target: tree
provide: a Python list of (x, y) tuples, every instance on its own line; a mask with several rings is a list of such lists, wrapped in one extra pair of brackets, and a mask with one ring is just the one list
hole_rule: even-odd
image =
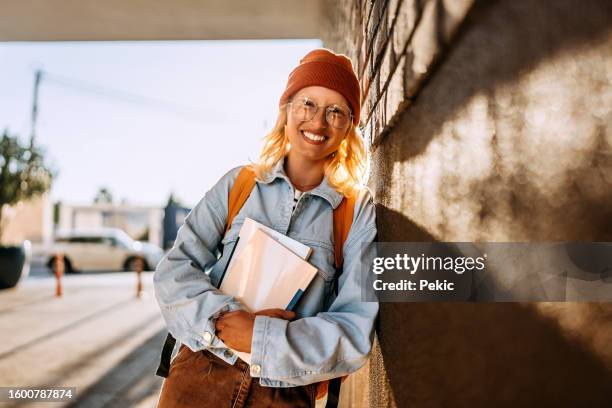
[(54, 203), (53, 208), (53, 222), (54, 226), (57, 226), (59, 223), (60, 219), (60, 215), (61, 211), (62, 203), (61, 201), (58, 201)]
[(94, 198), (94, 203), (99, 203), (112, 204), (113, 202), (113, 196), (111, 192), (105, 187), (101, 187), (96, 194)]
[(22, 201), (27, 200), (44, 193), (50, 189), (52, 180), (55, 176), (54, 172), (45, 164), (43, 151), (30, 143), (30, 147), (23, 146), (18, 137), (10, 135), (9, 131), (5, 130), (0, 141), (0, 243), (4, 232), (5, 222), (2, 217), (5, 206), (10, 206)]

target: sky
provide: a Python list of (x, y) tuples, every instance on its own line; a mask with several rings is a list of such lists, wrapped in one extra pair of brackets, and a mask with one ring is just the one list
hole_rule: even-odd
[(8, 130), (27, 143), (31, 130), (31, 111), (35, 70), (41, 69), (43, 74), (39, 89), (36, 143), (46, 151), (47, 162), (58, 172), (51, 189), (51, 200), (70, 204), (90, 204), (100, 187), (108, 188), (117, 202), (124, 200), (133, 205), (164, 206), (171, 192), (184, 205), (192, 207), (217, 180), (231, 168), (257, 159), (263, 138), (274, 124), (278, 111), (278, 100), (285, 86), (288, 74), (308, 51), (321, 45), (320, 40), (208, 41), (57, 43), (0, 43), (0, 131)]

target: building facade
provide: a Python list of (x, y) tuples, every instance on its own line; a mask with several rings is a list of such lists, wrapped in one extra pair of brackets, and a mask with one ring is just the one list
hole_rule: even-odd
[(89, 230), (108, 227), (119, 228), (123, 230), (134, 239), (150, 242), (161, 247), (163, 236), (163, 209), (156, 207), (133, 206), (125, 204), (98, 203), (90, 205), (77, 205), (61, 204), (58, 229), (60, 231)]
[(48, 244), (52, 240), (53, 232), (53, 210), (51, 200), (48, 193), (46, 193), (28, 200), (20, 202), (3, 210), (3, 230), (2, 243), (8, 245), (20, 245), (26, 240), (36, 243)]

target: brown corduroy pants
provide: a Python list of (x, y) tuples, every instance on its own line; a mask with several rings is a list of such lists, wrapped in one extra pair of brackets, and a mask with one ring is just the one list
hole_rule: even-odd
[(164, 380), (157, 408), (229, 407), (233, 408), (246, 407), (315, 407), (316, 384), (287, 388), (265, 387), (259, 385), (259, 379), (250, 377), (249, 365), (239, 359), (232, 366), (208, 351), (193, 352), (185, 345), (181, 345), (178, 353), (171, 364), (168, 377)]

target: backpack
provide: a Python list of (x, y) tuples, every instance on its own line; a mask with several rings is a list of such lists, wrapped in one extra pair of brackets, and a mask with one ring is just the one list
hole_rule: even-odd
[[(333, 212), (334, 255), (336, 271), (333, 284), (334, 291), (337, 296), (339, 276), (342, 272), (343, 256), (343, 246), (351, 227), (355, 203), (355, 196), (343, 198), (341, 202)], [(236, 180), (230, 190), (228, 200), (228, 217), (225, 232), (229, 230), (234, 219), (248, 198), (256, 183), (255, 173), (245, 165), (240, 171)], [(328, 398), (326, 407), (337, 407), (341, 383), (348, 377), (344, 376), (317, 383), (317, 392), (316, 399), (321, 399), (327, 392)], [(176, 340), (169, 332), (165, 341), (156, 375), (166, 378), (168, 376), (171, 356)]]

